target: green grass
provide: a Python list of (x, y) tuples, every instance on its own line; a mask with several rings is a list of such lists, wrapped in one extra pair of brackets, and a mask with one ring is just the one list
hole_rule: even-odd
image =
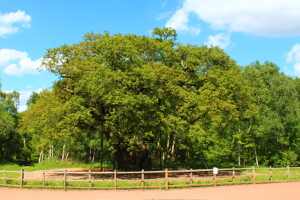
[(6, 164), (4, 165), (0, 165), (0, 170), (17, 171), (21, 171), (22, 169), (22, 167), (16, 164)]
[[(6, 177), (9, 178), (16, 178), (20, 177), (20, 175), (21, 171), (19, 172), (6, 172)], [(4, 172), (0, 172), (0, 177), (4, 177), (5, 175), (5, 173)]]
[(292, 177), (291, 175), (291, 180), (300, 180), (300, 175), (293, 175)]
[(144, 182), (144, 186), (165, 186), (166, 185), (165, 181), (161, 181), (163, 182)]
[(114, 187), (114, 182), (110, 181), (102, 181), (104, 182), (100, 181), (102, 182), (92, 182), (92, 187)]
[[(72, 161), (61, 161), (57, 159), (52, 159), (48, 162), (47, 160), (40, 163), (36, 163), (32, 166), (20, 166), (16, 164), (8, 164), (0, 165), (0, 170), (15, 171), (21, 171), (23, 168), (25, 172), (26, 171), (46, 170), (54, 169), (73, 168), (99, 168), (99, 163), (89, 163), (89, 164)], [(109, 166), (108, 164), (104, 164), (103, 166)]]
[[(286, 169), (272, 169), (272, 173), (273, 175), (277, 175), (286, 174), (287, 173)], [(255, 169), (255, 173), (260, 174), (270, 174), (271, 171), (268, 169)], [(299, 170), (296, 171), (299, 171), (300, 172)]]
[(44, 182), (40, 181), (24, 181), (24, 185), (38, 186), (42, 186), (42, 183)]
[(240, 178), (237, 178), (236, 177), (235, 182), (251, 182), (252, 180), (252, 178), (250, 177), (244, 177)]
[(137, 182), (130, 182), (132, 183), (124, 181), (119, 181), (121, 182), (117, 182), (117, 187), (130, 187), (137, 186), (141, 186), (141, 181)]
[(20, 185), (20, 181), (18, 180), (6, 180), (6, 184), (11, 185)]
[(188, 181), (169, 181), (169, 185), (188, 185), (191, 183)]
[(45, 186), (64, 186), (64, 185), (63, 181), (45, 181)]
[(213, 180), (208, 180), (204, 181), (193, 181), (194, 184), (212, 184), (213, 182)]
[(87, 187), (90, 185), (88, 184), (90, 183), (81, 181), (79, 182), (80, 181), (76, 182), (74, 181), (70, 182), (71, 181), (67, 182), (67, 186), (76, 187)]
[(91, 164), (87, 164), (70, 161), (63, 161), (63, 162), (59, 160), (54, 159), (50, 161), (46, 161), (39, 163), (35, 164), (32, 166), (28, 168), (25, 168), (25, 171), (29, 171), (44, 170), (56, 169), (69, 168), (92, 168), (100, 165), (96, 163)]

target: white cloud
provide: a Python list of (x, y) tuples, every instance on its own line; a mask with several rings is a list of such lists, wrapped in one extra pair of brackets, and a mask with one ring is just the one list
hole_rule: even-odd
[(167, 23), (166, 26), (166, 27), (170, 27), (177, 30), (178, 31), (185, 31), (190, 32), (196, 35), (198, 35), (201, 31), (201, 29), (200, 28), (196, 26), (192, 26), (188, 25), (189, 19), (189, 15), (192, 10), (190, 10), (185, 7), (178, 9), (176, 12)]
[(162, 3), (162, 8), (164, 8), (168, 2), (166, 1)]
[(4, 67), (4, 72), (10, 75), (22, 76), (24, 74), (39, 74), (38, 69), (40, 67), (42, 58), (35, 60), (31, 60), (26, 52), (23, 52), (12, 49), (0, 49), (0, 67)]
[(169, 18), (172, 14), (171, 12), (165, 12), (158, 14), (156, 18), (158, 20), (165, 20)]
[[(18, 91), (20, 95), (19, 98), (19, 102), (18, 111), (20, 112), (24, 111), (28, 109), (27, 105), (27, 101), (28, 101), (30, 97), (33, 92), (39, 93), (44, 90), (41, 88), (40, 88), (36, 90), (26, 91)], [(9, 93), (14, 92), (12, 91), (3, 91)]]
[(17, 59), (22, 59), (28, 57), (28, 54), (26, 52), (22, 52), (12, 49), (0, 49), (0, 66), (4, 66), (9, 64), (12, 61), (19, 60)]
[(36, 90), (26, 91), (19, 91), (20, 95), (20, 104), (18, 108), (19, 113), (20, 112), (24, 111), (28, 109), (27, 105), (27, 101), (28, 101), (30, 97), (33, 92), (39, 93), (44, 89), (40, 88)]
[(0, 12), (0, 36), (3, 37), (7, 35), (15, 33), (19, 31), (20, 31), (20, 27), (27, 28), (28, 28), (32, 25), (30, 25), (31, 17), (28, 15), (23, 11), (18, 10), (18, 11), (13, 13), (13, 12), (2, 14)]
[(241, 32), (264, 36), (277, 36), (296, 35), (300, 35), (300, 11), (299, 13), (300, 5), (300, 1), (290, 0), (227, 0), (185, 0), (182, 5), (173, 15), (166, 24), (167, 27), (171, 27), (175, 29), (189, 31), (195, 33), (195, 29), (197, 29), (197, 33), (201, 32), (195, 26), (190, 26), (188, 17), (190, 13), (194, 13), (202, 20), (210, 24), (212, 28), (217, 30)]
[(298, 43), (294, 45), (291, 50), (287, 53), (287, 57), (286, 62), (289, 63), (294, 63), (294, 67), (295, 75), (299, 77), (300, 77), (300, 43), (299, 45)]
[(204, 45), (210, 46), (210, 45), (214, 46), (218, 46), (223, 49), (224, 49), (231, 44), (230, 38), (230, 34), (224, 33), (220, 33), (216, 35), (212, 35), (208, 37), (208, 41), (204, 43), (206, 44)]
[(19, 92), (20, 94), (20, 105), (26, 105), (27, 102), (29, 98), (33, 91), (21, 91)]
[(18, 112), (22, 112), (27, 110), (28, 108), (28, 106), (26, 105), (20, 105), (18, 109)]

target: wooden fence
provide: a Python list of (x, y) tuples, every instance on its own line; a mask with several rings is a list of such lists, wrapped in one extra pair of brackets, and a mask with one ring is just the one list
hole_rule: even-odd
[(65, 190), (70, 189), (111, 189), (115, 190), (120, 189), (142, 189), (159, 188), (168, 190), (169, 188), (180, 187), (197, 187), (225, 185), (240, 184), (248, 184), (269, 183), (295, 181), (300, 181), (300, 167), (272, 168), (253, 168), (236, 168), (208, 169), (170, 170), (168, 169), (156, 171), (148, 171), (120, 172), (115, 170), (106, 172), (90, 170), (72, 171), (65, 170), (61, 171), (53, 170), (27, 172), (23, 170), (19, 171), (12, 171), (0, 170), (0, 186), (27, 188), (60, 188)]

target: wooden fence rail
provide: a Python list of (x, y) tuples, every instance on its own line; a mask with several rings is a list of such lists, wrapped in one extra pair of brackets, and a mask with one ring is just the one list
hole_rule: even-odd
[(115, 170), (106, 172), (86, 170), (84, 171), (69, 171), (65, 170), (59, 171), (54, 170), (26, 172), (22, 169), (21, 171), (14, 171), (0, 170), (0, 186), (27, 188), (60, 188), (65, 190), (70, 189), (111, 189), (115, 190), (120, 189), (136, 189), (159, 188), (168, 190), (169, 188), (180, 187), (194, 187), (211, 186), (239, 184), (248, 184), (269, 183), (295, 181), (300, 181), (300, 167), (288, 167), (284, 168), (254, 168), (230, 168), (198, 169), (170, 170), (168, 169), (156, 171), (147, 171), (121, 172)]

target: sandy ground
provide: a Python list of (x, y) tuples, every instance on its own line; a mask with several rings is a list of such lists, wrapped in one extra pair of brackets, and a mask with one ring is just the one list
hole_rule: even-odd
[(78, 200), (107, 200), (105, 199), (112, 200), (300, 200), (300, 182), (293, 182), (291, 183), (285, 183), (263, 184), (249, 185), (227, 186), (219, 186), (215, 188), (204, 188), (182, 189), (174, 189), (166, 191), (162, 190), (137, 190), (129, 191), (125, 190), (111, 191), (113, 190), (105, 191), (96, 190), (92, 191), (69, 191), (47, 190), (37, 190), (0, 188), (0, 200)]

